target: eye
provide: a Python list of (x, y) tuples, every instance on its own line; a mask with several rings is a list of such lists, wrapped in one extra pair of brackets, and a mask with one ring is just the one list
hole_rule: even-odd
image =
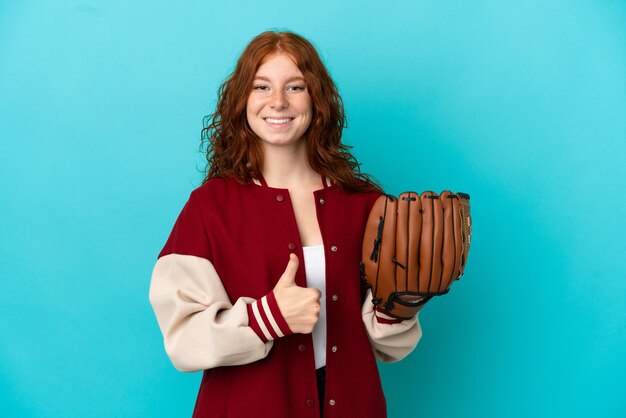
[(260, 85), (253, 87), (253, 89), (258, 90), (262, 90), (267, 88), (268, 87), (263, 85)]
[(291, 88), (299, 90), (303, 90), (306, 88), (303, 86), (291, 86)]

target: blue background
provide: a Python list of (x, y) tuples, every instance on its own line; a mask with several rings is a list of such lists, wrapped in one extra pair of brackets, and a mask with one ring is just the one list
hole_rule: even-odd
[(204, 158), (198, 151), (202, 117), (214, 110), (218, 86), (233, 69), (237, 57), (256, 34), (269, 29), (289, 29), (304, 35), (317, 47), (345, 101), (349, 127), (343, 134), (365, 172), (375, 175), (389, 192), (451, 189), (471, 193), (474, 234), (467, 272), (447, 296), (435, 299), (420, 315), (424, 335), (415, 351), (401, 363), (380, 365), (390, 417), (626, 417), (626, 324), (624, 159), (626, 132), (626, 3), (608, 0), (568, 1), (370, 1), (252, 2), (68, 1), (0, 1), (0, 381), (0, 416), (9, 417), (190, 417), (202, 375), (177, 372), (166, 357), (157, 323), (147, 297), (152, 267), (189, 192), (200, 184)]

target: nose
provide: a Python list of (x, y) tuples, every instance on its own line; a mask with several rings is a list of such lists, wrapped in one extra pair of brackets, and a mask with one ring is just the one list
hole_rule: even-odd
[(270, 103), (272, 108), (284, 108), (288, 106), (288, 103), (285, 96), (285, 92), (281, 89), (276, 89), (271, 98), (271, 103)]

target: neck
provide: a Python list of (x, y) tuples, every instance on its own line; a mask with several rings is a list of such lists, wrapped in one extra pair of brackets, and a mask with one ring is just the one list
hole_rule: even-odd
[(301, 187), (305, 185), (316, 184), (320, 183), (320, 175), (313, 170), (308, 161), (306, 153), (306, 145), (303, 140), (292, 146), (273, 146), (264, 144), (264, 165), (262, 170), (262, 174), (267, 184), (272, 187), (284, 188), (295, 187)]

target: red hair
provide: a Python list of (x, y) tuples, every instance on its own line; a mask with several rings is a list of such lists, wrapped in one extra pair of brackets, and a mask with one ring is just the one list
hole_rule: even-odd
[(302, 37), (292, 32), (266, 31), (256, 36), (247, 46), (240, 57), (233, 72), (219, 88), (216, 112), (205, 117), (201, 138), (201, 151), (206, 146), (207, 165), (203, 184), (212, 177), (224, 177), (232, 175), (241, 183), (249, 183), (252, 178), (259, 178), (263, 164), (263, 150), (260, 138), (253, 132), (248, 123), (246, 113), (247, 100), (252, 88), (253, 79), (258, 69), (267, 58), (277, 53), (287, 53), (303, 74), (312, 103), (312, 119), (309, 127), (305, 133), (308, 161), (313, 170), (334, 180), (341, 189), (355, 191), (383, 190), (371, 176), (360, 172), (360, 165), (348, 150), (353, 147), (341, 142), (342, 130), (347, 124), (342, 101), (335, 84), (312, 44)]

